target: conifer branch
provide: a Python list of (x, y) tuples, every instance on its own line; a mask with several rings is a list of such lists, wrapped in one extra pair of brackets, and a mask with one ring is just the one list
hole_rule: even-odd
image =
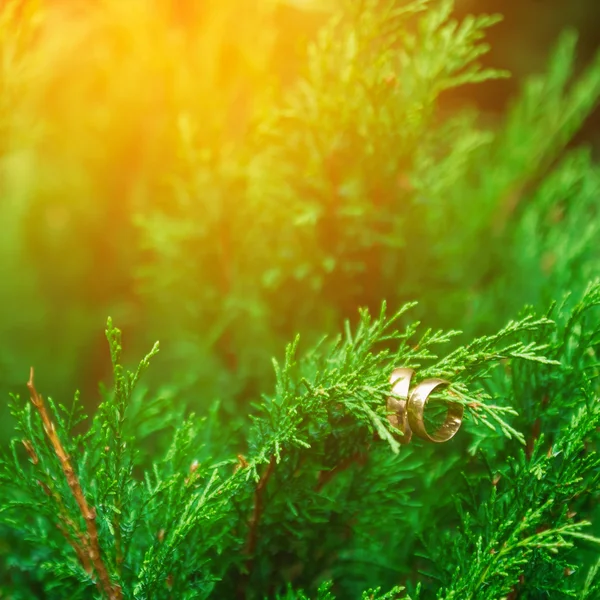
[[(83, 568), (88, 575), (92, 575), (93, 568), (86, 551), (87, 545), (87, 541), (80, 529), (70, 518), (60, 495), (51, 489), (45, 482), (38, 480), (37, 482), (48, 497), (53, 499), (58, 509), (58, 516), (61, 523), (56, 524), (58, 529), (75, 552)], [(96, 582), (98, 589), (102, 591), (99, 586), (99, 582)]]
[[(57, 524), (57, 527), (69, 544), (74, 550), (88, 576), (93, 574), (93, 568), (87, 552), (87, 540), (76, 523), (70, 518), (61, 496), (50, 488), (45, 482), (37, 481), (47, 496), (53, 499), (57, 506), (59, 518), (62, 523)], [(95, 583), (99, 588), (99, 581)], [(77, 542), (74, 538), (77, 538)]]
[(254, 501), (252, 513), (249, 522), (249, 530), (246, 547), (246, 554), (252, 556), (256, 548), (258, 537), (258, 530), (260, 521), (264, 508), (264, 494), (266, 486), (275, 469), (276, 462), (276, 456), (272, 455), (270, 460), (265, 470), (261, 476), (256, 486), (254, 494)]
[[(58, 524), (57, 527), (69, 544), (74, 550), (82, 566), (88, 575), (92, 575), (93, 571), (93, 568), (87, 552), (87, 545), (83, 536), (80, 532), (75, 533), (79, 541), (79, 543), (75, 541), (66, 526)], [(73, 527), (75, 527), (75, 525), (71, 520), (66, 522)], [(102, 591), (99, 582), (96, 582), (98, 589)], [(64, 516), (60, 515), (61, 520), (64, 520)]]
[[(237, 593), (237, 597), (241, 600), (247, 598), (247, 588), (249, 579), (253, 569), (254, 561), (254, 554), (258, 541), (258, 532), (260, 520), (264, 509), (264, 493), (266, 486), (274, 471), (277, 461), (277, 457), (274, 453), (271, 457), (267, 466), (257, 482), (254, 492), (254, 501), (251, 515), (249, 521), (249, 529), (244, 552), (248, 557), (245, 572), (238, 582)], [(233, 476), (240, 472), (240, 464), (247, 466), (245, 458), (238, 456), (238, 463), (235, 468)]]
[(319, 472), (317, 483), (315, 487), (315, 492), (320, 492), (324, 486), (328, 483), (339, 473), (349, 468), (355, 463), (362, 465), (367, 461), (368, 454), (364, 452), (358, 452), (346, 457), (330, 470), (324, 470)]
[(70, 489), (83, 517), (86, 524), (87, 534), (83, 548), (79, 548), (72, 544), (84, 567), (89, 564), (87, 560), (82, 560), (84, 551), (98, 576), (102, 591), (109, 600), (122, 600), (122, 594), (120, 586), (112, 583), (107, 568), (103, 561), (96, 524), (96, 510), (88, 504), (81, 486), (70, 460), (59, 438), (48, 410), (41, 395), (37, 392), (34, 382), (34, 371), (32, 366), (30, 370), (30, 376), (27, 386), (30, 392), (30, 398), (32, 403), (37, 410), (41, 418), (44, 430), (60, 463)]
[[(60, 343), (76, 352), (86, 334), (91, 305), (117, 293), (124, 305), (145, 309), (126, 318), (140, 341), (150, 325), (169, 338), (168, 359), (156, 374), (166, 387), (151, 393), (132, 393), (157, 346), (129, 373), (121, 361), (121, 333), (107, 321), (114, 379), (87, 427), (76, 397), (72, 410), (38, 395), (30, 372), (31, 403), (12, 396), (18, 435), (0, 455), (0, 598), (218, 599), (335, 600), (335, 596), (371, 600), (409, 600), (399, 588), (381, 593), (402, 578), (415, 583), (413, 598), (448, 600), (514, 599), (556, 593), (585, 600), (600, 599), (599, 561), (584, 583), (568, 577), (585, 557), (576, 547), (600, 542), (583, 531), (599, 496), (600, 284), (571, 311), (566, 303), (540, 319), (529, 307), (504, 329), (497, 329), (527, 301), (544, 302), (597, 273), (600, 173), (590, 152), (571, 152), (558, 164), (563, 148), (600, 98), (600, 59), (575, 79), (575, 35), (564, 36), (546, 75), (530, 81), (503, 124), (437, 99), (456, 86), (507, 76), (503, 71), (481, 67), (485, 31), (499, 21), (498, 15), (452, 17), (455, 0), (327, 2), (330, 9), (293, 8), (294, 31), (306, 17), (312, 23), (303, 64), (291, 65), (278, 44), (289, 36), (277, 23), (287, 7), (238, 19), (240, 0), (225, 0), (185, 12), (186, 30), (174, 32), (159, 3), (109, 1), (72, 19), (60, 9), (40, 12), (35, 0), (0, 0), (0, 87), (0, 139), (7, 138), (2, 194), (8, 198), (6, 239), (29, 255), (62, 309), (80, 314)], [(414, 384), (441, 377), (450, 383), (427, 407), (433, 429), (446, 401), (465, 407), (465, 425), (449, 445), (433, 446), (423, 440), (402, 449), (389, 418), (390, 372), (398, 366), (415, 369)], [(267, 361), (296, 331), (312, 341), (360, 305), (373, 307), (386, 297), (394, 308), (409, 297), (421, 300), (420, 316), (434, 327), (423, 334), (411, 316), (361, 313), (359, 326), (296, 357), (297, 339), (276, 369), (276, 389), (265, 395)], [(64, 296), (50, 268), (54, 249), (82, 248), (78, 266), (65, 263), (64, 282), (105, 253), (103, 278), (90, 271), (94, 287)], [(0, 290), (19, 314), (30, 315), (14, 300), (30, 287), (11, 251), (16, 277)], [(50, 198), (46, 231), (39, 235), (22, 202), (31, 197), (35, 206)], [(99, 140), (82, 146), (55, 132), (87, 133), (91, 126)], [(72, 232), (89, 231), (89, 248), (59, 233), (70, 218)], [(458, 348), (448, 327), (464, 328), (472, 342)], [(0, 371), (7, 374), (20, 349), (9, 344)], [(98, 190), (89, 216), (79, 209), (79, 197)], [(53, 172), (69, 164), (68, 185), (55, 188)], [(54, 20), (68, 23), (70, 45), (54, 34)], [(145, 143), (138, 157), (128, 145), (142, 130)], [(33, 187), (26, 176), (37, 163), (46, 165)], [(102, 50), (78, 58), (79, 43)], [(72, 118), (83, 90), (84, 119)], [(207, 413), (202, 397), (222, 401)], [(28, 294), (46, 315), (45, 298)], [(245, 135), (234, 134), (241, 109)], [(83, 377), (93, 385), (108, 372)], [(140, 107), (130, 102), (141, 95), (149, 99)], [(245, 420), (249, 401), (257, 409)]]

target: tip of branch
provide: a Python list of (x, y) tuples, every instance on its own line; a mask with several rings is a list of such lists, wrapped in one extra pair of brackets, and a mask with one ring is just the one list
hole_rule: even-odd
[(34, 368), (33, 365), (30, 369), (29, 379), (27, 383), (27, 387), (32, 391), (35, 389), (34, 384)]
[(27, 386), (29, 390), (30, 394), (31, 400), (35, 406), (39, 406), (42, 400), (37, 391), (35, 387), (34, 380), (34, 368), (30, 366), (30, 372), (29, 381), (27, 382)]

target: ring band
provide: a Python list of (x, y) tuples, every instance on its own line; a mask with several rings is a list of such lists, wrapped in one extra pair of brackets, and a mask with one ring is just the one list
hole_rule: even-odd
[(408, 444), (412, 436), (412, 431), (407, 419), (407, 404), (409, 393), (410, 382), (414, 373), (414, 369), (400, 368), (395, 368), (390, 377), (390, 382), (392, 386), (392, 392), (400, 399), (389, 397), (387, 401), (387, 408), (392, 414), (388, 414), (388, 419), (391, 425), (400, 431), (404, 435), (399, 436), (399, 442), (403, 444)]
[(447, 402), (447, 414), (444, 422), (435, 433), (429, 434), (426, 429), (424, 421), (424, 407), (429, 397), (433, 390), (442, 385), (449, 385), (449, 382), (442, 379), (428, 379), (417, 385), (413, 390), (406, 404), (408, 423), (411, 430), (419, 437), (428, 441), (437, 443), (449, 441), (461, 427), (464, 412), (464, 408), (462, 404), (453, 402)]

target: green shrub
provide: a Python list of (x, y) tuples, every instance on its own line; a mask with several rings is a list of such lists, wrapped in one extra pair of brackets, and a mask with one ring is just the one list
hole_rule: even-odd
[[(600, 58), (574, 77), (576, 35), (564, 33), (543, 75), (530, 78), (501, 122), (468, 107), (449, 108), (448, 90), (508, 75), (481, 65), (485, 31), (499, 16), (452, 18), (453, 2), (331, 1), (318, 10), (273, 2), (170, 3), (157, 0), (103, 0), (92, 5), (12, 0), (0, 4), (0, 304), (0, 391), (19, 390), (32, 363), (41, 387), (60, 399), (80, 387), (75, 403), (42, 401), (32, 386), (33, 404), (15, 397), (0, 428), (19, 430), (0, 466), (0, 597), (14, 598), (358, 598), (376, 598), (468, 599), (597, 597), (597, 456), (599, 304), (599, 174), (588, 149), (568, 146), (600, 96)], [(390, 372), (397, 365), (415, 367), (417, 381), (438, 376), (451, 381), (449, 399), (466, 407), (465, 426), (449, 444), (400, 443), (386, 416)], [(122, 325), (132, 354), (160, 338), (162, 347), (141, 388), (137, 382), (151, 355), (131, 374), (123, 366), (120, 332), (108, 322), (109, 355), (96, 331), (107, 313)], [(114, 388), (95, 390), (113, 372)], [(430, 327), (416, 338), (418, 320)]]

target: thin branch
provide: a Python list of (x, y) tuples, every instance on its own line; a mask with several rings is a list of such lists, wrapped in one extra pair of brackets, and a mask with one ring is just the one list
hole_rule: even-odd
[(342, 460), (333, 468), (330, 470), (320, 471), (314, 491), (318, 492), (337, 474), (347, 469), (355, 463), (361, 465), (365, 463), (367, 456), (364, 452), (357, 452)]
[(88, 575), (92, 575), (93, 569), (87, 553), (87, 541), (82, 533), (75, 530), (75, 535), (79, 538), (79, 543), (72, 537), (69, 531), (69, 527), (74, 527), (74, 523), (61, 515), (60, 518), (65, 525), (57, 524), (57, 527), (74, 550), (81, 564)]
[[(254, 561), (253, 555), (257, 546), (258, 538), (258, 530), (260, 521), (264, 508), (264, 492), (267, 484), (274, 471), (277, 460), (275, 455), (272, 455), (269, 463), (259, 479), (254, 492), (254, 503), (251, 515), (249, 519), (249, 529), (245, 548), (244, 552), (247, 556), (246, 568), (239, 578), (237, 588), (237, 596), (238, 600), (246, 600), (248, 593), (249, 580), (253, 569)], [(238, 456), (240, 463), (248, 465), (245, 458)]]
[(246, 547), (246, 553), (251, 556), (255, 551), (258, 539), (258, 528), (264, 508), (264, 492), (269, 479), (274, 471), (276, 463), (276, 458), (273, 454), (267, 467), (261, 476), (257, 484), (254, 494), (254, 502), (253, 511), (249, 521), (249, 530)]
[[(87, 546), (87, 538), (81, 531), (79, 527), (70, 517), (60, 495), (49, 487), (45, 482), (38, 480), (37, 482), (42, 488), (45, 494), (54, 500), (58, 509), (58, 517), (61, 522), (56, 525), (69, 544), (74, 550), (88, 576), (93, 574), (93, 568), (86, 550)], [(80, 541), (76, 542), (75, 537)], [(99, 587), (98, 581), (96, 584)]]
[(30, 392), (30, 398), (32, 403), (37, 410), (42, 420), (44, 430), (58, 458), (72, 494), (77, 503), (86, 524), (87, 534), (85, 549), (90, 561), (100, 580), (100, 587), (109, 600), (122, 600), (122, 592), (120, 586), (112, 583), (106, 567), (102, 559), (96, 523), (96, 510), (88, 504), (69, 458), (57, 434), (48, 410), (41, 395), (37, 391), (34, 384), (34, 371), (31, 367), (29, 380), (27, 386)]

